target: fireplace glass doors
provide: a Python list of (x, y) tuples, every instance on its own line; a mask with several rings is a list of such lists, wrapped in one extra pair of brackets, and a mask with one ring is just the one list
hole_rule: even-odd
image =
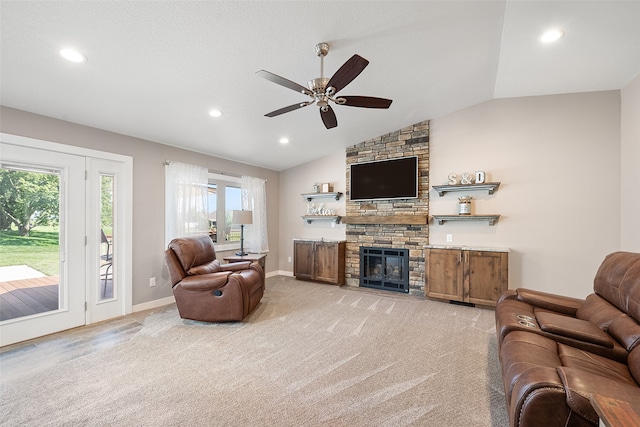
[(360, 247), (360, 286), (365, 287), (408, 293), (409, 291), (409, 253), (408, 249), (374, 248), (373, 247)]

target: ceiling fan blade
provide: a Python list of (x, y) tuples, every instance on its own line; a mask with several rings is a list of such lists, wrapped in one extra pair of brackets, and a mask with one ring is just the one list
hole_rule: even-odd
[(267, 117), (274, 117), (285, 113), (290, 112), (295, 110), (306, 106), (310, 104), (308, 103), (298, 103), (273, 111), (264, 115)]
[(277, 75), (267, 71), (263, 70), (259, 70), (256, 74), (272, 82), (293, 90), (307, 95), (311, 95), (312, 93), (309, 89), (299, 84)]
[(321, 107), (320, 110), (320, 114), (323, 122), (326, 128), (329, 129), (333, 128), (337, 126), (337, 119), (335, 114), (331, 106), (327, 106), (327, 110), (323, 111)]
[(336, 93), (345, 87), (359, 75), (369, 63), (369, 61), (356, 54), (354, 55), (341, 66), (331, 78), (326, 87), (334, 87)]
[(388, 99), (374, 97), (362, 96), (341, 96), (340, 98), (347, 100), (343, 105), (357, 107), (372, 108), (376, 108), (385, 109), (390, 107), (392, 100)]

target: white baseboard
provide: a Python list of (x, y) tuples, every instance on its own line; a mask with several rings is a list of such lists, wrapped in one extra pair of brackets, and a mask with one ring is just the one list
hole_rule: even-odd
[(137, 312), (165, 306), (170, 304), (175, 303), (175, 298), (172, 296), (168, 297), (143, 303), (133, 306), (132, 309), (133, 312)]
[(289, 271), (279, 270), (275, 270), (277, 271), (273, 271), (266, 274), (266, 278), (277, 276), (284, 276), (293, 277), (293, 272)]

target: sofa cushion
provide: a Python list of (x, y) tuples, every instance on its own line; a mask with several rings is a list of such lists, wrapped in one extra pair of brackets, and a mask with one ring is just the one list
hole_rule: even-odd
[(632, 385), (636, 382), (632, 377), (626, 364), (570, 346), (562, 344), (558, 344), (558, 352), (561, 362), (560, 366), (576, 368)]
[(632, 266), (624, 277), (621, 289), (627, 299), (627, 314), (632, 317), (637, 321), (640, 322), (640, 260)]
[(607, 256), (599, 268), (594, 279), (594, 292), (599, 295), (619, 309), (640, 321), (640, 253), (622, 252), (615, 252)]
[(171, 241), (169, 245), (169, 249), (173, 250), (180, 262), (185, 272), (187, 272), (194, 267), (211, 262), (216, 258), (215, 251), (211, 238), (207, 235), (190, 238), (178, 238)]
[(624, 346), (626, 350), (630, 352), (640, 344), (640, 326), (632, 317), (624, 316), (614, 320), (609, 327), (609, 334)]
[(595, 325), (587, 321), (557, 314), (542, 312), (536, 313), (537, 321), (541, 329), (546, 332), (600, 345), (610, 348), (614, 348), (614, 343), (610, 336)]
[(596, 294), (590, 294), (576, 313), (576, 317), (589, 322), (597, 326), (604, 331), (608, 330), (609, 326), (614, 319), (624, 316), (625, 314), (602, 297)]

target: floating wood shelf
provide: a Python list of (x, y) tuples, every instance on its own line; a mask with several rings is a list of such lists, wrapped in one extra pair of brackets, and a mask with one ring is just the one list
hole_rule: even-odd
[(366, 216), (348, 216), (343, 218), (342, 222), (346, 224), (384, 224), (407, 225), (426, 225), (428, 222), (428, 217), (425, 215), (398, 215), (386, 216), (368, 215)]
[(431, 187), (438, 192), (439, 196), (443, 196), (446, 192), (463, 191), (488, 190), (488, 194), (493, 194), (499, 186), (501, 182), (489, 182), (491, 183), (474, 184), (470, 184), (466, 185), (462, 184), (450, 185), (435, 185)]
[(490, 226), (493, 226), (499, 219), (500, 215), (433, 215), (433, 217), (438, 223), (440, 225), (447, 221), (488, 221)]
[(321, 220), (328, 221), (332, 221), (336, 223), (337, 224), (339, 223), (342, 217), (341, 216), (327, 215), (306, 215), (301, 217), (309, 224), (314, 221)]
[(304, 199), (308, 202), (310, 202), (315, 198), (334, 198), (337, 202), (342, 194), (341, 192), (326, 192), (324, 193), (307, 193), (301, 194)]

